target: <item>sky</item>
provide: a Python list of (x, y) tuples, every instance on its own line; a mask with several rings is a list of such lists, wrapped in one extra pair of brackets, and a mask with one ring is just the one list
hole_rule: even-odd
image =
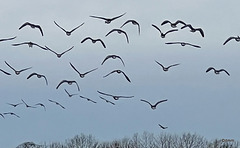
[[(20, 119), (13, 116), (5, 115), (5, 119), (0, 118), (0, 147), (11, 148), (27, 141), (32, 141), (36, 143), (63, 141), (81, 133), (94, 135), (99, 141), (106, 141), (118, 139), (125, 137), (130, 137), (135, 133), (141, 133), (145, 131), (157, 134), (163, 133), (180, 134), (187, 132), (200, 134), (208, 139), (222, 138), (240, 140), (239, 129), (240, 121), (239, 117), (240, 107), (239, 80), (240, 71), (238, 67), (240, 51), (238, 42), (232, 40), (223, 46), (224, 41), (229, 37), (240, 35), (240, 22), (236, 19), (240, 11), (238, 7), (240, 2), (236, 0), (226, 2), (213, 0), (172, 0), (166, 1), (158, 0), (138, 1), (134, 0), (130, 2), (126, 0), (118, 1), (103, 0), (83, 1), (74, 0), (68, 1), (33, 1), (27, 0), (21, 1), (9, 0), (1, 3), (0, 16), (0, 39), (17, 36), (17, 38), (10, 41), (0, 42), (0, 68), (12, 74), (10, 76), (0, 73), (0, 113), (13, 112), (20, 116)], [(159, 33), (151, 24), (157, 25), (164, 32), (172, 29), (169, 24), (160, 26), (164, 20), (176, 21), (181, 20), (196, 27), (204, 29), (205, 37), (201, 37), (198, 32), (193, 33), (187, 29), (182, 29), (178, 26), (178, 31), (167, 34), (165, 39), (161, 38)], [(127, 32), (129, 39), (129, 45), (123, 35), (119, 35), (115, 32), (106, 37), (105, 36), (109, 31), (120, 26), (129, 19), (134, 19), (140, 24), (141, 32), (139, 36), (136, 25), (127, 24), (121, 29)], [(66, 53), (60, 58), (49, 51), (43, 50), (35, 46), (31, 48), (25, 45), (15, 47), (11, 44), (31, 41), (40, 45), (48, 47), (60, 53), (74, 46), (72, 50)], [(20, 103), (22, 99), (30, 105), (42, 103), (46, 106), (46, 112), (42, 107), (32, 108), (27, 108), (23, 105), (13, 108), (6, 103)], [(114, 17), (127, 12), (124, 16), (115, 20), (109, 24), (105, 24), (103, 20), (89, 17), (91, 15), (107, 17)], [(106, 43), (106, 49), (97, 43), (93, 44), (89, 41), (80, 43), (87, 35), (96, 38), (100, 38)], [(27, 21), (41, 26), (45, 35), (43, 37), (38, 30), (25, 27), (20, 30), (18, 28)], [(116, 101), (111, 97), (100, 95), (97, 90), (114, 95), (135, 96), (130, 99), (120, 99)], [(200, 49), (189, 46), (171, 45), (164, 44), (173, 41), (182, 41), (200, 45)], [(217, 75), (212, 71), (205, 73), (208, 67), (223, 68), (230, 72), (230, 77), (224, 73)], [(123, 70), (131, 80), (131, 84), (120, 74), (112, 74), (104, 78), (103, 76), (116, 69)], [(56, 86), (64, 79), (78, 81), (80, 91), (73, 85), (62, 84), (57, 90)], [(67, 31), (83, 23), (81, 27), (68, 36), (54, 24), (54, 20)], [(168, 98), (168, 101), (158, 105), (156, 109), (152, 110), (149, 105), (141, 101), (142, 98), (152, 103)], [(49, 85), (47, 86), (43, 79), (27, 78), (33, 72), (43, 74), (48, 78)], [(85, 72), (95, 68), (99, 68), (82, 78), (71, 68), (69, 61), (81, 72)], [(125, 63), (124, 67), (119, 60), (108, 59), (102, 66), (101, 64), (105, 57), (111, 54), (119, 55)], [(17, 75), (3, 62), (6, 61), (16, 69), (31, 67), (32, 68)], [(166, 66), (177, 63), (181, 64), (164, 72), (155, 60)], [(95, 104), (80, 98), (79, 94), (98, 102)], [(48, 101), (48, 99), (54, 100), (63, 105), (66, 110)], [(108, 104), (99, 98), (99, 95), (115, 103), (115, 105)], [(63, 89), (79, 95), (69, 98)], [(158, 127), (158, 123), (168, 127), (165, 131)]]

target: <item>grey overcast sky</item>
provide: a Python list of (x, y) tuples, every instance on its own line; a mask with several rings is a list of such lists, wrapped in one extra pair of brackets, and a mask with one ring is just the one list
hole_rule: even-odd
[[(240, 44), (232, 39), (226, 45), (222, 44), (228, 37), (240, 35), (239, 8), (240, 2), (236, 0), (227, 1), (207, 0), (152, 0), (142, 1), (134, 0), (130, 1), (124, 0), (119, 1), (105, 0), (82, 1), (76, 0), (67, 1), (45, 0), (40, 1), (26, 0), (21, 1), (13, 0), (1, 1), (0, 10), (0, 39), (18, 36), (13, 40), (0, 43), (0, 68), (10, 73), (10, 76), (0, 73), (0, 113), (14, 112), (21, 118), (5, 115), (5, 119), (0, 118), (0, 146), (6, 148), (12, 148), (25, 141), (32, 141), (36, 143), (58, 141), (63, 141), (80, 133), (91, 134), (101, 141), (107, 141), (131, 136), (135, 133), (141, 133), (147, 131), (156, 134), (162, 133), (181, 134), (185, 132), (197, 133), (209, 139), (222, 138), (240, 140), (239, 127), (240, 123), (239, 112), (240, 96), (239, 92), (240, 76), (239, 60), (240, 52)], [(159, 25), (165, 20), (175, 21), (181, 20), (196, 27), (203, 28), (205, 35), (204, 39), (198, 32), (192, 33), (186, 28), (181, 30), (181, 25), (177, 26), (178, 31), (167, 34), (163, 40), (159, 33), (151, 24), (158, 25), (163, 32), (172, 29), (169, 24), (163, 26)], [(14, 47), (12, 43), (20, 43), (26, 41), (31, 41), (43, 46), (47, 46), (59, 53), (73, 46), (75, 47), (60, 58), (49, 51), (45, 51), (35, 46), (31, 49), (26, 45)], [(129, 45), (123, 35), (113, 33), (106, 37), (105, 36), (111, 29), (118, 28), (129, 19), (135, 19), (141, 25), (141, 35), (138, 34), (136, 25), (127, 24), (122, 28), (129, 35)], [(116, 104), (115, 106), (107, 103), (100, 99), (97, 90), (114, 95), (134, 96), (134, 98), (115, 101), (112, 97), (102, 96)], [(22, 99), (30, 105), (42, 103), (46, 106), (46, 112), (42, 107), (32, 108), (27, 108), (23, 105), (13, 108), (6, 103), (19, 103)], [(110, 17), (117, 16), (126, 12), (125, 15), (109, 24), (105, 24), (103, 20), (89, 17), (91, 15)], [(89, 41), (80, 43), (87, 35), (96, 38), (101, 38), (108, 48), (104, 49), (99, 43), (93, 44)], [(125, 61), (125, 67), (117, 60), (108, 60), (102, 66), (101, 63), (108, 54), (117, 54)], [(27, 21), (41, 26), (45, 35), (43, 37), (37, 29), (32, 29), (28, 26), (18, 30), (21, 25)], [(200, 49), (189, 46), (168, 45), (164, 43), (173, 41), (182, 41), (200, 45)], [(68, 31), (84, 22), (83, 26), (73, 32), (69, 37), (53, 23), (55, 21)], [(122, 75), (112, 74), (105, 78), (103, 76), (115, 69), (122, 69), (131, 80), (130, 84)], [(140, 101), (140, 99), (145, 99), (153, 103), (163, 99), (168, 99), (168, 101), (158, 105), (156, 110), (152, 110), (148, 104)], [(82, 73), (95, 68), (99, 68), (82, 79), (71, 67), (69, 61)], [(62, 84), (57, 90), (56, 87), (59, 82), (64, 79), (77, 81), (80, 87), (80, 91), (73, 85)], [(223, 73), (216, 75), (212, 71), (205, 73), (206, 69), (212, 66), (218, 69), (224, 68), (229, 72), (230, 76)], [(49, 84), (47, 87), (43, 79), (27, 78), (33, 72), (43, 74), (47, 77)], [(6, 65), (4, 60), (17, 69), (32, 67), (32, 68), (17, 75)], [(68, 97), (64, 90), (93, 99), (96, 104), (87, 101), (78, 96)], [(180, 63), (180, 65), (170, 68), (168, 72), (164, 72), (155, 60), (165, 65)], [(55, 100), (65, 106), (65, 110), (47, 100)], [(158, 123), (169, 127), (164, 131), (158, 127)]]

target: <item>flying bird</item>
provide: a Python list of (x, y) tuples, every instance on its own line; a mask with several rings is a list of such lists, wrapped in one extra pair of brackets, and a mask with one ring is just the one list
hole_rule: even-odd
[(220, 72), (225, 72), (229, 77), (230, 75), (225, 69), (221, 69), (217, 70), (215, 68), (211, 67), (210, 67), (206, 70), (206, 73), (212, 70), (214, 70), (215, 75), (216, 74), (220, 74)]
[(40, 25), (37, 25), (29, 22), (25, 22), (24, 24), (19, 27), (19, 30), (26, 26), (29, 26), (34, 29), (36, 28), (40, 30), (38, 31), (40, 31), (42, 36), (43, 36), (43, 31)]
[(178, 20), (175, 22), (171, 22), (168, 20), (164, 20), (166, 21), (163, 21), (161, 25), (164, 25), (168, 23), (170, 24), (172, 28), (176, 28), (178, 24), (181, 24), (186, 25), (186, 23), (182, 22), (184, 21)]
[(64, 109), (65, 109), (65, 107), (56, 101), (48, 99), (50, 102), (54, 103)]
[(184, 42), (168, 42), (164, 44), (170, 44), (168, 45), (173, 44), (180, 44), (182, 46), (186, 46), (187, 45), (197, 48), (202, 48), (198, 45), (195, 45), (190, 43)]
[(11, 40), (15, 39), (17, 36), (9, 38), (0, 39), (0, 42)]
[(67, 83), (69, 85), (73, 85), (71, 84), (75, 83), (79, 92), (80, 90), (78, 83), (75, 81), (63, 80), (57, 85), (56, 89), (58, 89), (63, 83)]
[(17, 75), (18, 75), (22, 72), (32, 68), (33, 67), (30, 67), (19, 70), (14, 69), (12, 66), (5, 61), (6, 65), (12, 69), (15, 73)]
[(107, 24), (110, 24), (112, 21), (117, 19), (121, 17), (127, 13), (124, 13), (120, 15), (115, 17), (109, 18), (99, 16), (95, 16), (91, 15), (90, 17), (100, 19), (105, 20), (106, 25)]
[(71, 97), (77, 95), (79, 94), (71, 94), (65, 89), (64, 89), (68, 96)]
[(94, 101), (93, 100), (83, 96), (79, 96), (79, 97), (87, 100), (88, 101), (92, 102), (93, 103), (98, 103)]
[(51, 51), (53, 53), (59, 58), (61, 58), (62, 55), (71, 50), (75, 47), (73, 46), (67, 50), (61, 53), (58, 53), (49, 48), (50, 47), (45, 46), (47, 50)]
[(7, 104), (12, 106), (15, 107), (19, 106), (20, 105), (24, 103), (11, 104), (13, 103), (7, 103)]
[(173, 29), (168, 31), (164, 33), (161, 31), (159, 27), (153, 24), (151, 25), (160, 32), (161, 38), (165, 38), (165, 36), (169, 33), (174, 32), (179, 30), (177, 29)]
[(81, 73), (74, 67), (75, 66), (70, 63), (70, 66), (79, 74), (80, 78), (84, 78), (85, 76), (85, 75), (98, 69), (99, 68), (95, 68), (91, 70), (84, 73)]
[(100, 96), (99, 95), (100, 98), (108, 103), (113, 104), (111, 105), (115, 105), (116, 104), (112, 102)]
[(103, 95), (112, 97), (114, 100), (119, 100), (121, 98), (132, 98), (135, 96), (120, 96), (118, 95), (119, 96), (115, 95), (108, 94), (100, 91), (96, 91), (99, 93)]
[(163, 129), (167, 129), (168, 127), (163, 126), (160, 124), (158, 124), (160, 128), (161, 127)]
[(1, 69), (0, 70), (0, 71), (7, 75), (11, 75), (11, 74)]
[(37, 103), (36, 105), (35, 103), (35, 106), (39, 106), (43, 107), (46, 112), (46, 108), (45, 105), (41, 103)]
[(16, 46), (25, 45), (25, 44), (29, 46), (29, 48), (33, 48), (31, 47), (36, 46), (44, 50), (48, 50), (46, 48), (39, 45), (35, 43), (31, 42), (21, 42), (23, 43), (18, 43), (12, 44), (12, 46)]
[(70, 36), (72, 33), (74, 31), (83, 25), (85, 23), (83, 23), (69, 31), (66, 30), (58, 24), (57, 23), (55, 20), (54, 22), (56, 25), (57, 26), (66, 33), (67, 36)]
[(161, 66), (163, 70), (164, 71), (168, 71), (169, 69), (170, 68), (174, 66), (181, 65), (179, 63), (177, 64), (173, 64), (167, 67), (163, 66), (162, 64), (155, 60), (155, 62)]
[(119, 28), (121, 28), (127, 24), (130, 23), (134, 25), (137, 25), (138, 29), (139, 36), (140, 34), (140, 26), (138, 22), (134, 20), (128, 20)]
[(156, 102), (158, 103), (152, 104), (146, 100), (142, 99), (140, 100), (142, 101), (149, 104), (151, 107), (151, 109), (154, 109), (152, 110), (156, 109), (157, 105), (160, 103), (167, 101), (167, 99)]
[(117, 58), (121, 60), (122, 64), (125, 66), (124, 62), (120, 56), (116, 55), (109, 55), (103, 60), (104, 61), (100, 64), (103, 65), (105, 61), (111, 58), (113, 59), (117, 59)]
[(106, 46), (102, 40), (98, 38), (99, 39), (94, 39), (90, 37), (87, 37), (85, 38), (80, 42), (83, 43), (87, 40), (91, 40), (92, 42), (93, 43), (100, 42), (105, 49), (106, 47)]
[(48, 84), (48, 83), (47, 79), (45, 75), (40, 74), (33, 72), (35, 73), (31, 73), (27, 78), (28, 79), (32, 77), (33, 76), (37, 76), (37, 78), (44, 78), (47, 86)]
[(229, 42), (229, 41), (233, 39), (238, 42), (240, 41), (240, 36), (237, 36), (235, 37), (232, 36), (228, 38), (223, 44), (224, 45)]
[(204, 37), (204, 31), (200, 28), (196, 28), (192, 27), (192, 25), (191, 24), (187, 24), (181, 27), (181, 29), (183, 29), (187, 27), (191, 29), (189, 30), (194, 33), (194, 32), (199, 31), (202, 37)]
[(16, 114), (12, 112), (7, 112), (2, 114), (6, 115), (10, 115), (15, 116), (19, 118), (21, 117)]
[(106, 75), (102, 77), (104, 77), (104, 78), (110, 75), (111, 74), (115, 73), (122, 74), (124, 75), (127, 80), (127, 81), (131, 83), (131, 80), (129, 78), (123, 71), (119, 70), (114, 70), (112, 71)]
[(129, 42), (128, 36), (126, 32), (120, 29), (112, 29), (112, 30), (108, 32), (105, 36), (107, 36), (113, 32), (117, 32), (118, 34), (122, 34), (122, 32), (125, 36), (128, 44)]
[(28, 105), (23, 99), (21, 99), (23, 103), (24, 103), (27, 108), (36, 108), (36, 107)]

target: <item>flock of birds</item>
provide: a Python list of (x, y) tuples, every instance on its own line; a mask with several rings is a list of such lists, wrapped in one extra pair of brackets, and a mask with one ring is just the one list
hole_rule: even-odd
[[(156, 31), (160, 33), (160, 38), (165, 38), (168, 34), (173, 33), (178, 31), (177, 27), (181, 24), (181, 29), (189, 29), (193, 33), (198, 32), (204, 38), (204, 32), (202, 28), (196, 28), (191, 25), (184, 22), (185, 21), (177, 20), (176, 22), (172, 22), (168, 20), (166, 20), (161, 23), (161, 26), (169, 24), (172, 29), (165, 32), (162, 31), (158, 25), (152, 24), (152, 26)], [(128, 24), (136, 25), (138, 29), (138, 33), (140, 36), (141, 32), (140, 24), (135, 20), (130, 19), (124, 22), (120, 28), (115, 28), (111, 30), (105, 35), (106, 37), (115, 32), (119, 34), (123, 34), (126, 39), (126, 42), (129, 43), (129, 38), (127, 32), (121, 29)], [(49, 47), (40, 45), (36, 43), (30, 42), (23, 42), (19, 43), (15, 43), (11, 46), (18, 46), (27, 45), (30, 47), (36, 46), (41, 49), (47, 51), (51, 52), (57, 56), (57, 58), (61, 58), (64, 54), (72, 50), (75, 47), (73, 46), (61, 53), (56, 52)], [(114, 100), (133, 98), (135, 96), (131, 96), (115, 95), (111, 94), (97, 90), (97, 92), (100, 96), (98, 97), (107, 103), (114, 105), (116, 104), (104, 97), (110, 97)], [(35, 108), (39, 106), (43, 108), (46, 112), (46, 106), (42, 103), (37, 103), (33, 105), (30, 105), (22, 99), (20, 100), (22, 101), (15, 104), (13, 103), (6, 103), (13, 107), (17, 107), (20, 105), (24, 105), (28, 108)], [(69, 62), (70, 67), (78, 74), (80, 78), (84, 78), (88, 74), (94, 72), (99, 68), (93, 68), (88, 71), (81, 73), (78, 69), (73, 63)], [(90, 17), (95, 19), (104, 20), (106, 24), (110, 24), (111, 22), (124, 16), (127, 13), (124, 13), (115, 17), (109, 18), (98, 16), (91, 15)], [(44, 36), (43, 30), (41, 26), (28, 22), (23, 23), (19, 28), (19, 31), (28, 26), (34, 29), (38, 29), (41, 36)], [(54, 24), (60, 29), (68, 36), (71, 36), (71, 34), (85, 24), (85, 22), (77, 26), (71, 30), (66, 30), (55, 21), (54, 20)], [(76, 80), (61, 80), (56, 87), (57, 90), (60, 87), (65, 87), (61, 85), (67, 84), (70, 85), (74, 84), (79, 92), (80, 88)], [(21, 69), (17, 69), (8, 62), (6, 60), (5, 63), (16, 75), (20, 75), (23, 72), (31, 69), (33, 67), (28, 67)], [(122, 74), (127, 82), (131, 83), (130, 79), (124, 71), (116, 69), (103, 76), (103, 78), (107, 77), (114, 74)], [(102, 39), (98, 38), (93, 38), (89, 36), (80, 41), (84, 44), (88, 39), (93, 43), (99, 42), (103, 48), (107, 48), (106, 44), (104, 43)], [(201, 46), (186, 42), (175, 41), (177, 42), (168, 42), (164, 44), (171, 45), (178, 44), (182, 46), (191, 46), (194, 48), (201, 48)], [(119, 59), (123, 66), (125, 66), (125, 63), (119, 55), (112, 54), (106, 56), (103, 60), (101, 64), (102, 65), (110, 59)], [(167, 99), (157, 101), (156, 103), (152, 103), (147, 100), (141, 99), (140, 101), (147, 104), (154, 110), (160, 104), (167, 101)], [(28, 75), (27, 79), (32, 79), (33, 77), (42, 78), (44, 79), (46, 85), (49, 85), (48, 80), (46, 76), (39, 73), (33, 72)], [(64, 88), (65, 93), (70, 97), (77, 96), (93, 103), (98, 103), (88, 97), (82, 96), (77, 93), (72, 94), (68, 92), (66, 88)], [(154, 61), (160, 66), (165, 73), (171, 68), (179, 65), (179, 63), (174, 64), (167, 66), (165, 66), (158, 61)], [(213, 67), (209, 67), (206, 72), (212, 71), (216, 74), (219, 74), (221, 72), (225, 72), (229, 76), (230, 76), (229, 72), (224, 69), (216, 69)], [(21, 117), (13, 112), (5, 112), (0, 114), (0, 116), (3, 118), (8, 115), (12, 115), (18, 118)], [(228, 43), (229, 41), (234, 40), (238, 42), (240, 41), (240, 36), (230, 37), (222, 44), (224, 45)], [(63, 109), (65, 109), (64, 105), (63, 105), (58, 102), (54, 100), (48, 100), (48, 101), (59, 106)], [(10, 41), (16, 39), (16, 35), (15, 37), (0, 39), (0, 43), (6, 41)], [(2, 69), (0, 69), (1, 72), (6, 75), (11, 75), (11, 73)], [(162, 129), (166, 129), (168, 127), (165, 127), (160, 124), (158, 124)]]

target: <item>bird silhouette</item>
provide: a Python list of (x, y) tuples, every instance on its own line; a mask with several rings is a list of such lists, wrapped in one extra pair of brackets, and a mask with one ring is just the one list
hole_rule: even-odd
[(220, 72), (225, 72), (229, 77), (230, 75), (225, 69), (221, 69), (217, 70), (215, 68), (211, 67), (210, 67), (206, 70), (206, 73), (212, 70), (214, 70), (215, 75), (216, 74), (220, 74)]
[(98, 16), (91, 15), (90, 17), (100, 19), (105, 20), (106, 25), (107, 24), (110, 24), (112, 21), (117, 19), (125, 15), (127, 13), (124, 13), (120, 15), (115, 17), (109, 18)]
[(11, 75), (11, 74), (1, 69), (0, 70), (0, 71), (7, 75)]
[(232, 36), (228, 38), (223, 44), (224, 45), (229, 42), (229, 41), (233, 39), (238, 42), (240, 41), (240, 36), (235, 36), (237, 37)]
[(36, 43), (30, 42), (21, 42), (23, 43), (18, 43), (12, 44), (12, 46), (16, 46), (25, 45), (25, 44), (29, 46), (30, 49), (31, 47), (32, 49), (33, 45), (38, 47), (44, 50), (47, 50), (45, 47), (41, 46)]
[(103, 65), (105, 61), (111, 58), (113, 59), (117, 59), (117, 58), (121, 60), (122, 64), (125, 66), (124, 62), (120, 56), (116, 55), (109, 55), (103, 60), (104, 61), (100, 64)]
[(12, 40), (16, 38), (17, 36), (9, 38), (0, 39), (0, 42)]
[(0, 112), (0, 116), (5, 119), (4, 115), (1, 113)]
[(15, 116), (19, 118), (21, 117), (16, 114), (12, 112), (7, 112), (2, 114), (6, 115), (10, 115)]
[(66, 80), (62, 80), (57, 86), (56, 89), (58, 89), (63, 83), (67, 83), (68, 85), (72, 85), (74, 82), (76, 85), (79, 92), (80, 90), (78, 83), (75, 81)]
[(104, 78), (110, 75), (111, 74), (116, 73), (121, 74), (125, 75), (124, 76), (127, 80), (127, 81), (131, 83), (131, 81), (127, 75), (121, 70), (117, 69), (118, 70), (114, 70), (102, 77), (104, 77)]
[(49, 99), (48, 100), (53, 103), (54, 103), (64, 109), (65, 109), (65, 107), (56, 101)]
[(165, 38), (165, 36), (169, 33), (174, 32), (179, 30), (177, 29), (173, 29), (168, 31), (164, 33), (161, 31), (159, 27), (153, 24), (151, 25), (160, 32), (161, 38)]
[(108, 32), (105, 36), (107, 36), (113, 32), (117, 32), (118, 34), (122, 34), (122, 32), (125, 36), (127, 41), (127, 43), (129, 43), (129, 39), (127, 33), (124, 31), (120, 29), (112, 29), (112, 30)]
[(80, 95), (79, 97), (83, 99), (87, 99), (86, 100), (91, 102), (94, 103), (98, 103), (96, 102), (91, 99)]
[(179, 63), (177, 64), (173, 64), (167, 67), (164, 67), (162, 64), (155, 60), (156, 63), (162, 67), (163, 71), (168, 71), (169, 69), (170, 68), (174, 66), (181, 65)]
[(48, 83), (47, 79), (45, 75), (40, 74), (33, 72), (35, 73), (31, 73), (27, 78), (28, 79), (32, 77), (33, 76), (37, 76), (37, 78), (44, 78), (47, 86), (48, 84)]
[(5, 61), (6, 65), (12, 69), (15, 73), (17, 75), (18, 75), (22, 72), (32, 68), (32, 67), (25, 68), (20, 70), (17, 70), (10, 65), (10, 64)]
[(99, 68), (95, 68), (91, 70), (84, 73), (80, 73), (74, 66), (74, 65), (70, 63), (70, 66), (79, 74), (80, 78), (84, 78), (85, 76), (85, 75), (98, 69)]
[(39, 106), (43, 107), (46, 112), (46, 108), (45, 105), (41, 103), (37, 103), (36, 105), (35, 103), (35, 106)]
[(7, 103), (7, 104), (12, 106), (15, 107), (19, 106), (20, 105), (24, 103), (11, 104), (13, 103)]
[(182, 46), (186, 46), (187, 45), (197, 48), (202, 48), (200, 46), (189, 43), (185, 42), (168, 42), (164, 44), (170, 44), (168, 45), (173, 44), (180, 44)]
[(124, 23), (123, 24), (120, 28), (121, 28), (127, 24), (130, 23), (134, 25), (137, 25), (138, 29), (139, 36), (140, 34), (140, 27), (139, 23), (135, 20), (128, 20)]
[(152, 104), (146, 100), (142, 99), (140, 100), (142, 101), (149, 104), (151, 107), (151, 109), (154, 109), (152, 110), (156, 109), (157, 105), (160, 103), (167, 101), (167, 99), (156, 102), (158, 103)]
[(70, 36), (72, 33), (74, 31), (83, 25), (85, 24), (83, 23), (69, 31), (66, 30), (58, 24), (57, 23), (55, 20), (54, 22), (56, 25), (57, 26), (66, 33), (67, 36)]
[(163, 129), (167, 129), (169, 127), (165, 127), (160, 124), (158, 124), (160, 128), (161, 127)]
[(23, 99), (21, 99), (23, 103), (24, 103), (27, 108), (36, 108), (36, 107), (28, 105)]
[(87, 40), (91, 40), (92, 42), (93, 43), (100, 42), (105, 49), (106, 47), (106, 46), (102, 40), (98, 38), (99, 39), (94, 39), (90, 37), (87, 37), (85, 38), (80, 42), (83, 43)]
[(100, 91), (96, 91), (99, 93), (103, 95), (112, 97), (114, 100), (119, 100), (121, 98), (132, 98), (135, 96), (124, 96), (114, 95), (108, 94)]
[(42, 36), (43, 36), (43, 31), (40, 25), (37, 25), (29, 22), (25, 22), (24, 24), (19, 27), (19, 30), (26, 26), (29, 26), (34, 29), (36, 28), (40, 30), (38, 31), (40, 31)]
[(69, 97), (73, 97), (74, 96), (79, 94), (71, 94), (65, 89), (64, 89), (67, 94)]
[(181, 27), (181, 29), (183, 29), (187, 27), (191, 29), (189, 30), (194, 33), (194, 32), (199, 31), (202, 37), (204, 37), (204, 31), (200, 28), (196, 28), (192, 27), (192, 25), (191, 24), (187, 24)]
[(168, 20), (164, 20), (166, 21), (163, 21), (161, 25), (164, 25), (168, 23), (170, 24), (172, 28), (176, 28), (178, 24), (181, 24), (186, 25), (186, 23), (182, 22), (184, 21), (178, 20), (175, 22), (171, 22)]
[(101, 96), (99, 96), (100, 98), (101, 99), (105, 101), (106, 103), (110, 103), (110, 104), (114, 105), (116, 104), (106, 99)]
[(67, 50), (61, 53), (58, 53), (49, 48), (50, 47), (45, 46), (47, 50), (51, 51), (53, 53), (59, 58), (61, 58), (63, 54), (66, 54), (64, 53), (68, 52), (74, 48), (74, 46), (73, 46)]

